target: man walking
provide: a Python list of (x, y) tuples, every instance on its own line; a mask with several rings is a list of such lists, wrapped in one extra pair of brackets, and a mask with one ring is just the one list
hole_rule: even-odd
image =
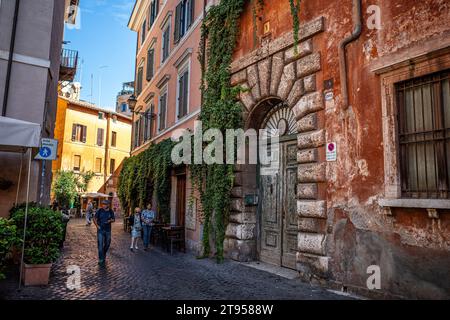
[(149, 246), (151, 235), (154, 220), (156, 215), (155, 211), (152, 210), (152, 204), (149, 203), (146, 210), (142, 211), (141, 215), (141, 219), (143, 231), (143, 235), (144, 251), (147, 251)]
[(111, 243), (111, 223), (115, 222), (115, 216), (114, 212), (110, 207), (110, 203), (107, 199), (102, 202), (102, 207), (96, 213), (94, 219), (94, 223), (97, 228), (98, 251), (99, 259), (99, 266), (105, 266), (106, 255)]

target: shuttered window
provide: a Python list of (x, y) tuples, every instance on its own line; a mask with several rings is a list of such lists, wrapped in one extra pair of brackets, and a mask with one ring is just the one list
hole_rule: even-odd
[(143, 85), (143, 67), (139, 67), (138, 70), (137, 79), (136, 92), (138, 96), (139, 96), (142, 91)]
[(159, 0), (152, 0), (150, 4), (149, 11), (150, 9), (149, 16), (149, 21), (148, 28), (150, 29), (151, 27), (154, 23), (155, 22), (159, 12)]
[(79, 172), (81, 169), (81, 156), (79, 155), (74, 155), (74, 159), (73, 168), (74, 171)]
[(166, 28), (164, 29), (162, 43), (162, 62), (163, 62), (168, 58), (170, 51), (170, 24), (167, 24)]
[(102, 128), (98, 128), (97, 131), (97, 145), (99, 146), (103, 146), (104, 140), (104, 129)]
[(161, 131), (165, 129), (166, 127), (166, 121), (167, 103), (167, 92), (165, 92), (165, 93), (161, 95), (160, 99), (159, 122), (159, 131)]
[(155, 118), (154, 114), (155, 112), (155, 106), (152, 104), (150, 108), (150, 118), (149, 135), (150, 139), (153, 138), (154, 131), (155, 125), (154, 126)]
[(179, 119), (187, 115), (188, 111), (188, 99), (189, 73), (187, 69), (186, 71), (182, 73), (179, 77), (178, 84), (178, 117)]
[(402, 196), (413, 198), (435, 198), (446, 199), (450, 198), (450, 89), (450, 70), (396, 84), (396, 95), (398, 107), (400, 158)]
[(111, 145), (112, 147), (116, 147), (117, 145), (117, 132), (112, 131), (111, 140)]
[(79, 124), (73, 124), (72, 131), (72, 141), (86, 143), (87, 127)]
[(155, 52), (153, 48), (150, 48), (147, 54), (147, 70), (146, 77), (147, 81), (149, 81), (153, 78), (154, 74), (154, 52)]
[(115, 168), (116, 170), (115, 165), (116, 167), (115, 160), (116, 159), (110, 159), (110, 173), (112, 176), (115, 172)]
[(175, 23), (174, 38), (174, 42), (177, 43), (186, 34), (190, 27), (193, 23), (195, 16), (194, 17), (195, 7), (195, 0), (182, 0), (177, 6), (175, 12)]
[(141, 30), (141, 43), (142, 45), (145, 41), (147, 33), (146, 34), (147, 28), (146, 20), (144, 20)]
[(138, 119), (134, 124), (134, 148), (137, 148), (139, 145), (139, 132), (140, 128), (139, 127), (140, 122)]
[(97, 173), (101, 173), (102, 171), (102, 158), (96, 158), (95, 161), (94, 172)]

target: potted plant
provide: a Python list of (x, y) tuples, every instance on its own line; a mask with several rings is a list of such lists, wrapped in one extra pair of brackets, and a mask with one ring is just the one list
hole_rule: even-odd
[[(23, 281), (26, 286), (43, 285), (47, 285), (49, 281), (50, 272), (52, 264), (58, 257), (60, 252), (59, 247), (63, 234), (63, 230), (62, 217), (60, 212), (56, 212), (50, 209), (41, 207), (30, 207), (28, 213), (27, 225), (24, 249)], [(23, 235), (23, 230), (25, 215), (25, 209), (21, 209), (15, 211), (12, 217), (19, 233)]]
[(0, 280), (5, 279), (4, 271), (6, 264), (7, 260), (11, 257), (11, 253), (13, 246), (19, 242), (17, 235), (17, 231), (16, 227), (13, 223), (13, 221), (8, 219), (0, 218)]

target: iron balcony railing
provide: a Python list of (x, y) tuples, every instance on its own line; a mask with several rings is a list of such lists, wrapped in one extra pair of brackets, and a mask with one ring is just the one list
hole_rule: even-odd
[(66, 49), (62, 49), (61, 54), (61, 60), (60, 77), (60, 81), (73, 81), (76, 73), (78, 62), (78, 51)]

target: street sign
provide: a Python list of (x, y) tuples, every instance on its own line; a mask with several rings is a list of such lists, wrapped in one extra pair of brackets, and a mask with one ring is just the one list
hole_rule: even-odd
[(41, 146), (38, 155), (34, 158), (37, 160), (56, 160), (57, 156), (57, 152), (58, 142), (57, 140), (44, 138), (42, 139), (41, 140)]
[(337, 146), (335, 142), (330, 142), (332, 143), (327, 143), (326, 150), (326, 160), (329, 162), (333, 162), (337, 160)]

